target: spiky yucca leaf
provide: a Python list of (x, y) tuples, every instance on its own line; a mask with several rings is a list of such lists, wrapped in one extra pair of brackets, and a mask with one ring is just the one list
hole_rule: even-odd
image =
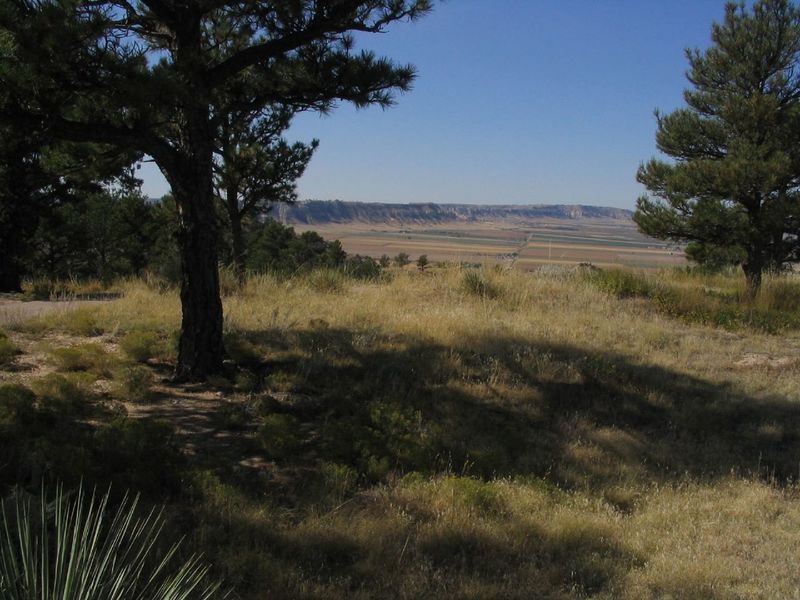
[(110, 509), (108, 493), (101, 497), (89, 496), (80, 488), (73, 493), (66, 493), (58, 486), (52, 503), (47, 503), (47, 490), (43, 490), (38, 511), (30, 498), (17, 497), (2, 508), (0, 524), (0, 600), (211, 600), (222, 597), (218, 584), (206, 584), (207, 568), (195, 557), (175, 568), (172, 561), (180, 544), (175, 544), (159, 557), (157, 542), (163, 526), (161, 512), (152, 511), (144, 516), (137, 516), (138, 496), (131, 501), (127, 496), (117, 507)]

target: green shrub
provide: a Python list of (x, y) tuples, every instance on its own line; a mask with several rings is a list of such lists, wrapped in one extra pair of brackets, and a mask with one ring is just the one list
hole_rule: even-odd
[(49, 353), (58, 371), (88, 371), (98, 376), (108, 376), (116, 360), (101, 345), (93, 343), (88, 343), (50, 349)]
[(303, 440), (300, 434), (298, 421), (294, 416), (283, 414), (269, 414), (264, 416), (258, 431), (258, 438), (263, 448), (268, 455), (274, 458), (284, 458), (299, 449)]
[(23, 296), (26, 300), (45, 301), (50, 300), (51, 296), (55, 291), (55, 282), (51, 280), (43, 278), (36, 278), (24, 281), (22, 286)]
[(130, 365), (119, 368), (114, 374), (114, 383), (113, 387), (115, 396), (124, 401), (136, 403), (145, 402), (151, 399), (152, 393), (153, 378), (151, 373), (146, 367), (135, 365)]
[(100, 324), (95, 314), (89, 309), (76, 309), (65, 313), (59, 317), (60, 326), (64, 331), (73, 335), (84, 337), (95, 337), (103, 334), (104, 330)]
[(338, 293), (342, 292), (345, 286), (345, 277), (342, 271), (330, 268), (320, 268), (312, 271), (306, 276), (307, 283), (313, 291), (323, 293)]
[(589, 281), (602, 290), (615, 295), (620, 298), (635, 297), (652, 297), (655, 291), (654, 286), (649, 282), (645, 276), (639, 275), (631, 272), (618, 269), (605, 270), (599, 269), (586, 272), (585, 274)]
[(345, 274), (353, 279), (375, 281), (381, 274), (381, 264), (372, 257), (357, 255), (347, 257), (344, 263), (343, 269)]
[(36, 397), (34, 393), (29, 389), (19, 384), (0, 384), (0, 428), (13, 426), (30, 422), (33, 419), (35, 411), (34, 405)]
[(58, 486), (52, 503), (45, 488), (37, 501), (21, 495), (16, 496), (9, 511), (3, 510), (0, 522), (0, 537), (5, 541), (0, 546), (0, 598), (11, 600), (38, 600), (42, 598), (58, 598), (62, 600), (209, 600), (222, 597), (219, 584), (206, 582), (208, 570), (194, 557), (180, 565), (174, 558), (179, 548), (177, 543), (162, 551), (160, 538), (163, 527), (162, 512), (138, 510), (138, 497), (131, 500), (126, 498), (112, 509), (108, 493), (98, 498), (94, 494), (88, 495), (80, 488), (73, 493), (66, 493)]
[(7, 336), (4, 332), (0, 331), (0, 367), (10, 364), (19, 353), (19, 349)]
[(261, 387), (261, 377), (257, 374), (250, 371), (241, 371), (236, 374), (235, 379), (235, 389), (240, 392), (247, 393), (253, 393), (258, 391)]
[(243, 404), (230, 402), (220, 404), (214, 416), (214, 419), (218, 427), (229, 430), (242, 429), (252, 422), (253, 416), (248, 407)]
[(134, 330), (127, 333), (120, 339), (119, 344), (123, 352), (132, 360), (143, 363), (160, 353), (160, 340), (159, 336), (156, 332), (143, 330)]
[(180, 488), (182, 457), (175, 443), (173, 428), (166, 422), (151, 419), (119, 417), (104, 425), (95, 432), (93, 442), (94, 449), (103, 460), (98, 466), (101, 470), (99, 477), (143, 492), (161, 496), (166, 492), (177, 492)]
[(490, 281), (482, 271), (474, 270), (469, 270), (463, 273), (461, 281), (461, 288), (466, 294), (476, 296), (483, 298), (493, 299), (500, 296), (501, 290), (495, 284)]
[(40, 410), (57, 416), (61, 418), (71, 416), (86, 414), (90, 406), (91, 399), (91, 377), (75, 375), (69, 377), (59, 374), (50, 374), (32, 382), (31, 386), (37, 397), (37, 404)]
[(229, 358), (239, 365), (247, 365), (258, 364), (263, 359), (264, 353), (262, 349), (252, 342), (239, 332), (226, 332), (224, 338), (224, 344), (226, 352)]

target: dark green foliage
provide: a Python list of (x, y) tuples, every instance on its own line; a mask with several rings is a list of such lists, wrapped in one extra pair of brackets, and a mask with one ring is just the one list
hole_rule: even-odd
[(690, 88), (684, 94), (687, 106), (667, 115), (658, 115), (657, 147), (675, 162), (652, 160), (641, 166), (636, 177), (652, 194), (639, 199), (634, 219), (642, 231), (657, 238), (693, 242), (688, 251), (690, 258), (709, 265), (740, 263), (746, 275), (750, 296), (760, 288), (762, 271), (775, 270), (800, 259), (800, 139), (800, 11), (788, 0), (758, 0), (751, 9), (742, 4), (728, 3), (724, 23), (713, 25), (710, 49), (688, 51)]
[(746, 259), (746, 253), (745, 248), (707, 242), (701, 242), (693, 241), (686, 244), (685, 253), (687, 258), (710, 272), (721, 271), (728, 267), (741, 265)]
[(33, 390), (19, 385), (0, 384), (0, 491), (12, 485), (38, 485), (45, 481), (63, 481), (71, 485), (84, 481), (106, 485), (111, 481), (122, 490), (131, 488), (160, 497), (178, 489), (180, 457), (173, 443), (170, 425), (150, 421), (118, 418), (96, 428), (87, 422), (89, 417), (98, 415), (99, 407), (87, 381), (80, 377), (54, 374), (36, 381)]
[[(218, 199), (221, 203), (227, 227), (223, 239), (230, 238), (230, 245), (222, 255), (228, 254), (240, 278), (245, 274), (247, 250), (243, 225), (249, 220), (259, 220), (271, 210), (275, 203), (296, 201), (296, 181), (301, 177), (318, 145), (318, 141), (314, 140), (309, 144), (298, 143), (290, 144), (281, 136), (290, 125), (295, 111), (287, 106), (274, 105), (255, 116), (250, 111), (232, 111), (223, 121), (219, 129), (218, 161), (215, 166), (215, 184)], [(227, 38), (228, 43), (236, 45), (238, 41)], [(231, 102), (236, 102), (238, 98), (230, 98)]]
[(429, 265), (429, 261), (426, 254), (425, 256), (424, 254), (419, 256), (417, 262), (416, 261), (417, 266), (420, 271), (424, 271), (427, 266)]
[(368, 256), (355, 255), (347, 257), (343, 266), (343, 270), (346, 275), (352, 278), (362, 280), (375, 280), (381, 275), (381, 267), (378, 261)]
[(404, 252), (399, 252), (394, 258), (395, 264), (399, 267), (404, 267), (410, 263), (410, 258), (408, 254)]
[(165, 219), (165, 211), (159, 204), (151, 202), (137, 192), (126, 193), (101, 191), (70, 203), (55, 207), (41, 219), (33, 238), (36, 250), (29, 257), (27, 272), (29, 276), (55, 279), (82, 278), (96, 278), (106, 283), (119, 276), (139, 275), (147, 268), (157, 272), (164, 271), (165, 254), (174, 254), (169, 221)]
[(223, 323), (218, 274), (219, 230), (214, 195), (214, 158), (219, 150), (219, 130), (237, 114), (244, 115), (241, 129), (246, 129), (271, 106), (281, 105), (293, 110), (330, 111), (340, 100), (360, 106), (392, 104), (395, 92), (408, 90), (414, 77), (414, 67), (395, 64), (368, 51), (354, 52), (354, 32), (382, 32), (392, 23), (419, 18), (431, 9), (430, 0), (388, 0), (327, 3), (314, 0), (284, 0), (267, 4), (227, 1), (208, 3), (168, 1), (164, 3), (70, 2), (5, 2), (0, 9), (0, 126), (11, 123), (46, 133), (51, 139), (103, 144), (140, 156), (146, 154), (155, 161), (168, 180), (178, 209), (178, 245), (180, 250), (183, 318), (176, 373), (182, 379), (203, 379), (222, 370), (224, 350), (222, 339)]
[(269, 272), (286, 275), (291, 275), (321, 267), (334, 268), (343, 268), (346, 264), (347, 256), (338, 240), (326, 241), (314, 231), (304, 232), (298, 235), (293, 228), (284, 225), (272, 219), (267, 219), (262, 223), (253, 224), (251, 228), (247, 266), (248, 270), (255, 272)]

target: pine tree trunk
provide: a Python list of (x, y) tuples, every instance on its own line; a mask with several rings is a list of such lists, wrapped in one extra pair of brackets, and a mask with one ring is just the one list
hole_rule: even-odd
[(178, 241), (181, 260), (182, 275), (181, 290), (182, 319), (178, 358), (175, 375), (177, 381), (204, 380), (207, 376), (221, 371), (224, 356), (223, 337), (223, 311), (220, 296), (218, 261), (218, 224), (214, 205), (211, 164), (212, 156), (211, 138), (199, 131), (195, 137), (194, 152), (177, 177), (169, 177), (175, 197), (179, 215)]
[(226, 190), (226, 197), (228, 213), (231, 226), (232, 244), (234, 268), (240, 281), (243, 281), (245, 276), (245, 270), (246, 252), (242, 224), (242, 217), (239, 208), (239, 194), (236, 185), (229, 185)]
[(760, 289), (762, 281), (762, 274), (766, 265), (765, 237), (763, 233), (762, 220), (761, 199), (757, 197), (750, 201), (748, 211), (748, 217), (750, 229), (746, 259), (742, 266), (746, 280), (746, 298), (751, 301), (756, 297)]
[(757, 295), (760, 289), (762, 281), (762, 275), (764, 267), (764, 260), (760, 253), (756, 250), (752, 250), (748, 252), (748, 258), (742, 266), (746, 280), (746, 297), (750, 300), (754, 299)]

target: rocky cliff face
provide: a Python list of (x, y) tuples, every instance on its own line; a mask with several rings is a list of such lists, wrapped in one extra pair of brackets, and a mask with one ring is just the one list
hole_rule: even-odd
[(578, 205), (484, 205), (423, 203), (415, 204), (394, 204), (312, 200), (289, 205), (278, 205), (273, 213), (278, 220), (287, 224), (365, 223), (370, 224), (434, 224), (458, 221), (462, 222), (492, 220), (557, 218), (566, 219), (591, 218), (616, 219), (630, 221), (633, 212), (624, 209)]

